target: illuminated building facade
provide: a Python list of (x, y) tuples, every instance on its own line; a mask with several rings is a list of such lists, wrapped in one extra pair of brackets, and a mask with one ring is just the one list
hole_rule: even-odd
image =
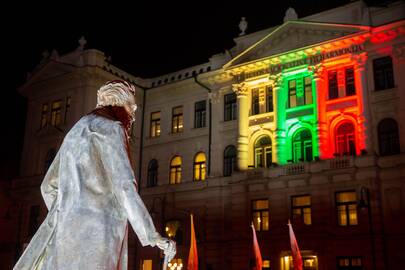
[[(29, 81), (21, 91), (29, 97), (30, 105), (22, 165), (22, 177), (13, 183), (15, 197), (26, 197), (20, 243), (26, 243), (29, 238), (28, 227), (32, 205), (42, 205), (39, 212), (43, 218), (46, 213), (39, 195), (39, 185), (51, 143), (57, 148), (64, 134), (51, 127), (68, 119), (66, 129), (94, 106), (97, 88), (107, 79), (124, 78), (137, 84), (139, 109), (133, 136), (134, 162), (142, 196), (159, 230), (178, 241), (178, 253), (171, 266), (186, 265), (190, 240), (189, 213), (193, 212), (201, 269), (248, 269), (251, 255), (252, 236), (249, 225), (253, 221), (264, 260), (264, 269), (292, 270), (287, 221), (291, 220), (304, 260), (304, 269), (398, 269), (402, 267), (405, 214), (405, 6), (403, 2), (395, 2), (385, 7), (369, 7), (360, 1), (299, 19), (287, 12), (284, 24), (235, 38), (235, 46), (227, 52), (212, 56), (207, 63), (150, 79), (135, 78), (105, 62), (102, 53), (94, 50), (83, 50), (80, 69), (70, 70), (72, 78), (66, 87), (67, 76), (46, 80), (41, 86), (44, 95), (40, 97), (32, 91), (37, 85)], [(132, 237), (131, 269), (161, 270), (161, 254), (153, 248), (136, 248)], [(72, 56), (65, 56), (51, 64), (60, 69), (74, 69), (61, 64), (61, 59), (77, 59)], [(70, 97), (67, 110), (65, 104), (55, 89)], [(62, 102), (44, 106), (49, 97)], [(86, 68), (86, 59), (96, 61)], [(46, 70), (36, 75), (46, 77)]]

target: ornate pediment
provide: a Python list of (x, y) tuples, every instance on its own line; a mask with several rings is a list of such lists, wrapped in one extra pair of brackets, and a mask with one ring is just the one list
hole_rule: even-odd
[(295, 50), (309, 46), (318, 44), (344, 37), (368, 31), (369, 27), (365, 26), (349, 25), (296, 21), (289, 21), (275, 29), (263, 38), (229, 61), (224, 67), (227, 68), (256, 60), (278, 55), (282, 53)]
[(32, 75), (28, 75), (27, 81), (25, 85), (31, 84), (48, 79), (59, 76), (65, 74), (74, 70), (73, 66), (65, 63), (59, 62), (54, 60), (50, 60), (45, 63), (41, 64), (36, 69)]

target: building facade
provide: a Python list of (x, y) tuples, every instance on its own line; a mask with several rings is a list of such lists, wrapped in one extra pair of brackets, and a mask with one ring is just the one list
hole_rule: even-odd
[[(250, 224), (254, 224), (266, 269), (293, 270), (287, 223), (290, 218), (301, 250), (305, 269), (398, 269), (402, 267), (405, 217), (405, 3), (396, 2), (384, 7), (370, 7), (359, 1), (347, 5), (299, 19), (293, 10), (289, 8), (281, 25), (235, 38), (235, 46), (226, 52), (212, 56), (207, 63), (150, 79), (137, 78), (111, 65), (100, 51), (83, 49), (83, 39), (77, 51), (59, 57), (56, 52), (49, 55), (20, 90), (29, 100), (28, 116), (20, 178), (13, 181), (11, 189), (16, 199), (25, 202), (21, 207), (20, 247), (28, 242), (37, 225), (31, 220), (41, 220), (46, 214), (39, 191), (40, 182), (67, 130), (82, 116), (95, 107), (96, 91), (106, 80), (118, 78), (126, 79), (137, 85), (138, 116), (132, 134), (134, 165), (141, 194), (159, 230), (178, 242), (178, 253), (170, 268), (175, 270), (174, 263), (186, 265), (190, 240), (190, 213), (194, 214), (200, 269), (248, 269), (252, 256), (252, 238)], [(161, 270), (162, 256), (157, 249), (140, 247), (133, 235), (131, 239), (130, 269)]]

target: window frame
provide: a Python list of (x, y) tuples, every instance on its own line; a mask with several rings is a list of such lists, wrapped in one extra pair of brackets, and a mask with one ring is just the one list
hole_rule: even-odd
[[(180, 155), (174, 155), (170, 161), (169, 178), (169, 184), (179, 184), (181, 183), (182, 173), (182, 159)], [(180, 164), (178, 165), (172, 165), (173, 161), (178, 157), (180, 160)], [(173, 176), (175, 177), (172, 177)]]
[[(180, 105), (172, 108), (172, 129), (171, 127), (172, 134), (180, 133), (183, 132), (184, 125), (183, 122), (183, 106)], [(180, 110), (180, 112), (176, 112), (176, 110)]]
[[(236, 169), (237, 151), (236, 147), (233, 145), (228, 145), (224, 150), (224, 156), (223, 171), (223, 175), (224, 177), (231, 176), (233, 171)], [(227, 150), (231, 151), (232, 147), (234, 149), (235, 153), (235, 155), (228, 155), (226, 154)]]
[[(340, 191), (336, 191), (335, 194), (335, 205), (337, 216), (337, 225), (340, 227), (345, 227), (358, 226), (359, 222), (358, 212), (357, 207), (358, 204), (357, 200), (357, 194), (355, 190), (344, 190)], [(338, 202), (338, 194), (342, 194), (340, 193), (354, 193), (356, 197), (356, 201), (342, 202)], [(354, 208), (356, 215), (356, 222), (355, 224), (351, 224), (350, 219), (350, 208), (351, 204), (353, 206), (354, 204)], [(340, 215), (341, 209), (340, 211), (339, 206), (344, 206), (344, 210), (346, 218), (346, 224), (341, 224)]]
[[(160, 137), (161, 133), (161, 111), (154, 111), (156, 112), (151, 112), (150, 117), (150, 138), (153, 138)], [(158, 118), (153, 119), (153, 116), (158, 114)]]
[[(206, 100), (200, 100), (202, 101), (195, 102), (194, 111), (194, 128), (202, 128), (206, 127), (206, 116), (207, 112), (206, 110), (207, 104)], [(202, 108), (198, 108), (199, 104), (200, 105), (202, 104), (204, 105), (200, 107)]]
[[(206, 156), (204, 152), (200, 151), (194, 156), (193, 165), (193, 181), (202, 181), (206, 180), (207, 176), (207, 160)], [(198, 156), (202, 154), (204, 157), (204, 161), (200, 161), (198, 162), (196, 161)], [(196, 171), (200, 172), (197, 179)], [(197, 169), (198, 167), (198, 171)]]
[(231, 93), (224, 95), (224, 121), (229, 121), (236, 120), (237, 118), (237, 95), (234, 93)]
[[(158, 161), (155, 159), (151, 159), (148, 164), (147, 179), (147, 187), (152, 187), (157, 186), (158, 178)], [(157, 165), (154, 167), (152, 167), (152, 165)], [(152, 164), (150, 163), (155, 162)]]
[[(270, 225), (270, 218), (269, 203), (269, 199), (265, 198), (261, 199), (255, 199), (251, 201), (251, 216), (253, 221), (254, 227), (256, 232), (269, 231)], [(267, 208), (258, 209), (254, 209), (254, 203), (260, 201), (267, 201)], [(255, 225), (256, 224), (254, 220), (255, 220), (255, 213), (259, 213), (259, 217), (261, 221), (259, 222), (260, 226), (258, 229)], [(267, 228), (263, 228), (264, 221), (263, 223), (264, 217), (263, 213), (267, 213), (267, 221), (268, 225)]]
[[(298, 209), (300, 211), (299, 218), (302, 223), (308, 226), (312, 225), (312, 196), (309, 194), (304, 194), (300, 195), (295, 195), (291, 196), (291, 216), (294, 221), (296, 219), (294, 211)], [(310, 204), (304, 205), (294, 206), (294, 199), (300, 197), (309, 197)], [(308, 224), (304, 221), (306, 220), (305, 217), (307, 213), (305, 213), (305, 209), (309, 209), (309, 217), (310, 223)]]
[[(395, 87), (395, 83), (394, 68), (393, 64), (392, 57), (391, 55), (387, 55), (385, 56), (373, 59), (373, 70), (374, 90), (377, 91), (381, 91), (391, 89)], [(377, 80), (377, 72), (381, 72), (382, 74), (378, 76), (382, 76), (383, 78), (384, 84), (383, 82), (380, 86), (379, 84), (379, 80)], [(384, 59), (389, 59), (389, 63), (382, 64), (378, 64), (381, 65), (378, 67), (376, 62), (386, 60)], [(391, 78), (389, 77), (389, 73), (391, 73)], [(378, 68), (379, 70), (376, 69)]]

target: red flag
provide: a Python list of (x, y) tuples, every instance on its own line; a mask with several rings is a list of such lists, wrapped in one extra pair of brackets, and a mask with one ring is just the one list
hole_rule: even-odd
[(291, 248), (293, 260), (294, 270), (301, 270), (303, 269), (302, 260), (300, 252), (297, 241), (291, 224), (289, 220), (288, 224), (289, 228), (289, 232)]
[(198, 270), (198, 260), (197, 245), (196, 241), (195, 234), (193, 219), (193, 215), (191, 213), (191, 240), (189, 254), (187, 268), (187, 270)]
[(255, 229), (253, 223), (251, 225), (253, 232), (253, 245), (254, 259), (251, 263), (251, 270), (261, 270), (262, 268), (262, 259), (260, 250), (257, 239)]

